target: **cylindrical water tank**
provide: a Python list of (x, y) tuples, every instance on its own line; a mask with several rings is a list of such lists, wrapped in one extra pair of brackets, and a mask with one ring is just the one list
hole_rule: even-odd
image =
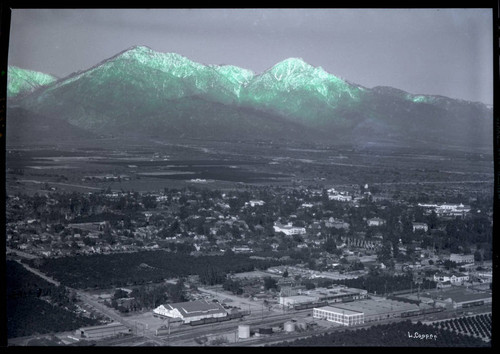
[(293, 332), (295, 329), (295, 324), (292, 322), (285, 322), (284, 325), (284, 331), (287, 332)]
[(250, 326), (246, 325), (239, 325), (238, 328), (238, 337), (241, 339), (245, 339), (250, 337)]

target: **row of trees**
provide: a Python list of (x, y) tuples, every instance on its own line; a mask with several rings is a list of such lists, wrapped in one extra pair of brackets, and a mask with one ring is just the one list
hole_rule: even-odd
[(488, 314), (484, 314), (478, 315), (471, 317), (466, 317), (456, 318), (444, 321), (438, 322), (433, 324), (435, 327), (471, 335), (479, 336), (486, 339), (491, 340), (492, 332), (492, 313)]

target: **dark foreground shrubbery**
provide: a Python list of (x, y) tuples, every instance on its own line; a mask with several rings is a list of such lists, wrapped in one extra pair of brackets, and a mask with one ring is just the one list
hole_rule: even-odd
[(282, 343), (275, 346), (369, 346), (412, 347), (488, 347), (491, 345), (485, 342), (480, 339), (451, 332), (420, 323), (413, 324), (410, 320), (395, 323), (375, 325), (371, 327), (325, 334), (297, 340), (287, 343)]
[(13, 261), (6, 261), (6, 269), (7, 333), (8, 338), (72, 330), (85, 326), (95, 325), (99, 322), (94, 319), (78, 316), (68, 309), (75, 307), (69, 296), (69, 292), (62, 286), (56, 286), (26, 270), (23, 266)]

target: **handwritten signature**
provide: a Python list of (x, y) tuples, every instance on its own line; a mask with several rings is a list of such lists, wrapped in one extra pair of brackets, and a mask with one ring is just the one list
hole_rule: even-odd
[(422, 340), (437, 340), (437, 335), (433, 334), (421, 334), (417, 332), (412, 333), (408, 332), (408, 337)]

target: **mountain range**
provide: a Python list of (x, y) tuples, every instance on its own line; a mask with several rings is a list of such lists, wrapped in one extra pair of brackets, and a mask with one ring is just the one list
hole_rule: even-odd
[(145, 46), (134, 46), (89, 68), (59, 79), (49, 75), (12, 67), (8, 68), (8, 122), (29, 119), (33, 123), (45, 119), (56, 122), (62, 120), (78, 130), (101, 134), (154, 136), (167, 139), (180, 137), (200, 139), (318, 141), (329, 143), (364, 145), (373, 143), (416, 147), (431, 144), (457, 146), (490, 147), (493, 143), (493, 110), (481, 103), (430, 95), (416, 95), (391, 87), (368, 88), (351, 83), (297, 58), (286, 59), (260, 74), (231, 65), (206, 65), (194, 62), (178, 54), (157, 52)]
[(18, 97), (32, 92), (36, 89), (40, 87), (48, 85), (56, 81), (58, 79), (52, 75), (30, 70), (23, 69), (16, 66), (8, 66), (7, 79), (8, 80), (7, 87), (7, 97)]

